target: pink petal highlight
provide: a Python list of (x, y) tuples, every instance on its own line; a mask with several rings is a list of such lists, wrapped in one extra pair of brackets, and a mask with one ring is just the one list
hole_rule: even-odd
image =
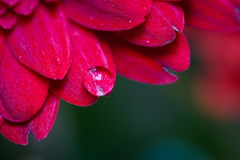
[[(168, 48), (161, 47), (157, 48), (146, 48), (127, 43), (121, 40), (118, 40), (114, 37), (109, 38), (109, 39), (110, 46), (113, 56), (116, 68), (118, 74), (133, 80), (144, 83), (155, 84), (167, 84), (175, 82), (177, 79), (177, 77), (167, 71), (166, 67), (170, 67), (175, 68), (171, 65), (175, 65), (169, 60), (168, 62), (167, 53), (171, 57), (183, 57), (187, 59), (183, 66), (185, 67), (182, 67), (182, 62), (178, 63), (177, 61), (183, 61), (183, 59), (178, 60), (175, 62), (181, 66), (179, 68), (186, 68), (185, 65), (187, 66), (185, 63), (189, 64), (188, 59), (189, 61), (189, 55), (186, 53), (175, 53), (175, 55), (170, 51), (177, 51), (182, 49), (175, 49), (180, 47), (175, 48), (164, 46)], [(185, 54), (185, 56), (181, 56), (181, 54)], [(176, 66), (176, 70), (182, 70), (178, 69)], [(160, 56), (163, 54), (163, 57)]]
[(28, 120), (37, 113), (37, 112), (41, 107), (46, 97), (48, 90), (49, 84), (49, 80), (26, 67), (19, 62), (10, 51), (6, 45), (3, 53), (0, 65), (0, 113), (4, 118), (14, 122), (19, 122)]
[(55, 120), (59, 103), (59, 98), (50, 93), (49, 93), (44, 104), (43, 105), (41, 109), (31, 120), (24, 122), (16, 123), (5, 120), (3, 122), (2, 126), (0, 126), (0, 133), (4, 136), (9, 140), (15, 143), (23, 145), (27, 145), (28, 143), (28, 133), (31, 132), (37, 141), (38, 141), (46, 137), (50, 130)]
[(13, 10), (17, 13), (22, 15), (26, 15), (24, 16), (31, 14), (33, 10), (37, 7), (39, 0), (21, 0), (14, 8)]
[(0, 26), (4, 29), (10, 29), (14, 26), (18, 19), (18, 16), (10, 11), (8, 9), (4, 14), (0, 16)]
[(38, 5), (38, 7), (32, 16), (28, 18), (22, 18), (19, 22), (7, 36), (7, 40), (11, 48), (18, 59), (20, 61), (28, 67), (45, 76), (54, 79), (62, 79), (68, 70), (70, 66), (71, 62), (71, 46), (69, 29), (68, 22), (62, 10), (59, 6), (53, 4), (51, 5), (49, 4), (48, 6), (44, 5)]
[(144, 16), (146, 16), (150, 9), (152, 0), (113, 0), (109, 1), (97, 0), (80, 0), (82, 1), (76, 0), (63, 0), (64, 7), (70, 19), (86, 27), (99, 30), (114, 31), (124, 30), (132, 28), (138, 25), (144, 21)]
[(186, 0), (182, 2), (184, 10), (186, 20), (186, 24), (199, 29), (202, 29), (210, 31), (221, 32), (226, 32), (235, 31), (240, 29), (240, 18), (239, 20), (240, 14), (240, 3), (234, 0)]
[[(73, 52), (74, 55), (72, 64), (68, 72), (63, 80), (51, 81), (51, 91), (58, 96), (64, 100), (70, 103), (80, 106), (85, 106), (89, 105), (93, 103), (97, 100), (98, 92), (93, 92), (101, 88), (106, 96), (112, 89), (115, 78), (115, 69), (113, 59), (107, 44), (101, 37), (97, 37), (94, 33), (77, 25), (73, 24), (72, 25)], [(92, 77), (99, 73), (102, 77), (103, 82), (102, 80), (99, 84), (95, 76), (95, 81), (90, 80), (88, 76), (92, 74)], [(111, 76), (111, 80), (107, 79)], [(93, 73), (88, 73), (91, 71)], [(104, 77), (107, 76), (108, 78)]]
[(119, 36), (127, 41), (141, 46), (156, 47), (162, 46), (171, 42), (174, 40), (176, 35), (175, 30), (181, 32), (182, 32), (184, 25), (184, 18), (183, 13), (180, 6), (176, 3), (163, 2), (159, 1), (153, 1), (152, 8), (148, 15), (146, 17), (146, 21), (134, 28), (129, 30), (118, 32), (116, 32), (118, 36)]

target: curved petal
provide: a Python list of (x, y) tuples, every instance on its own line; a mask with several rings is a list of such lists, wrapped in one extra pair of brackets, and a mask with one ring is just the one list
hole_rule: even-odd
[(20, 61), (28, 67), (45, 76), (54, 79), (62, 79), (66, 73), (70, 66), (71, 62), (71, 51), (70, 36), (68, 22), (62, 10), (59, 6), (53, 4), (48, 6), (39, 4), (38, 7), (32, 16), (28, 18), (22, 18), (19, 22), (7, 36), (7, 40), (11, 48), (18, 59)]
[(30, 121), (28, 125), (29, 130), (33, 135), (37, 141), (38, 141), (46, 137), (54, 123), (56, 117), (60, 99), (56, 96), (51, 93), (48, 93), (48, 95), (41, 109)]
[(184, 17), (183, 12), (181, 8), (178, 3), (175, 2), (169, 3), (170, 2), (153, 1), (152, 7), (144, 22), (138, 26), (132, 29), (124, 31), (116, 32), (118, 36), (119, 36), (127, 41), (141, 46), (156, 47), (162, 46), (171, 42), (175, 39), (176, 34), (175, 31), (177, 31), (182, 32), (182, 31), (184, 27)]
[(51, 91), (58, 96), (68, 102), (81, 106), (86, 106), (91, 104), (97, 100), (97, 96), (109, 94), (108, 93), (112, 90), (115, 79), (115, 69), (113, 60), (109, 49), (107, 44), (103, 39), (98, 37), (92, 32), (77, 25), (73, 24), (72, 25), (73, 53), (74, 55), (72, 64), (68, 72), (63, 80), (51, 80)]
[(10, 11), (8, 9), (4, 14), (0, 16), (0, 26), (4, 29), (10, 29), (14, 26), (18, 19), (18, 16)]
[[(166, 67), (176, 72), (181, 72), (187, 69), (189, 69), (188, 68), (190, 64), (190, 52), (188, 44), (184, 34), (180, 33), (177, 33), (176, 39), (171, 43), (163, 47), (153, 48), (149, 55), (150, 56), (152, 56), (152, 60), (153, 59), (160, 62)], [(153, 53), (152, 55), (150, 54)]]
[(155, 84), (167, 84), (175, 82), (178, 78), (176, 76), (168, 72), (166, 68), (170, 68), (176, 71), (180, 71), (184, 70), (188, 67), (189, 63), (189, 52), (186, 41), (183, 35), (179, 34), (177, 37), (178, 40), (172, 44), (169, 44), (163, 47), (153, 48), (147, 48), (134, 45), (126, 42), (119, 39), (117, 41), (116, 37), (109, 37), (109, 41), (115, 64), (118, 75), (119, 74), (130, 79), (144, 83)]
[(27, 15), (31, 14), (33, 10), (37, 7), (39, 0), (22, 0), (12, 9), (17, 13), (23, 15)]
[(46, 97), (48, 91), (49, 85), (49, 80), (33, 71), (28, 68), (19, 62), (12, 54), (7, 46), (5, 44), (5, 49), (1, 60), (0, 67), (0, 113), (4, 118), (14, 122), (26, 121), (36, 114), (41, 107)]
[(235, 3), (238, 1), (233, 0), (231, 0), (236, 2), (231, 4), (230, 0), (186, 0), (181, 4), (183, 4), (184, 14), (185, 12), (186, 24), (196, 28), (201, 29), (212, 31), (223, 32), (235, 31), (240, 29), (240, 20), (239, 18), (240, 14), (239, 9), (240, 11), (240, 6), (239, 2)]
[(4, 136), (9, 140), (15, 143), (19, 144), (24, 145), (28, 144), (28, 133), (31, 132), (37, 141), (38, 141), (46, 137), (50, 130), (55, 120), (57, 112), (59, 102), (59, 98), (50, 93), (47, 97), (46, 100), (41, 109), (31, 120), (24, 122), (16, 123), (5, 120), (0, 128), (0, 133)]
[(76, 0), (63, 0), (64, 7), (70, 19), (86, 27), (99, 30), (114, 31), (124, 30), (132, 28), (138, 25), (144, 21), (144, 16), (146, 16), (150, 9), (152, 0), (109, 0), (108, 1), (104, 0), (80, 0), (82, 1)]

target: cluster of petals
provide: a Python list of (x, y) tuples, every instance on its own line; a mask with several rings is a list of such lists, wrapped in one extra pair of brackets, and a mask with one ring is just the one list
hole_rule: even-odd
[(199, 61), (200, 71), (196, 77), (193, 85), (194, 91), (194, 97), (201, 110), (211, 117), (218, 120), (234, 120), (240, 117), (240, 102), (239, 98), (240, 92), (240, 44), (239, 46), (240, 38), (240, 0), (203, 0), (199, 1), (191, 0), (184, 0), (189, 3), (183, 3), (186, 19), (186, 24), (196, 29), (186, 28), (185, 32), (190, 43), (192, 43), (194, 49), (192, 53), (196, 53), (196, 56)]
[(60, 98), (77, 106), (88, 106), (97, 101), (99, 96), (109, 95), (114, 85), (116, 73), (133, 80), (144, 83), (153, 84), (168, 84), (176, 81), (178, 77), (168, 71), (180, 72), (186, 70), (189, 65), (189, 48), (185, 37), (182, 32), (184, 27), (184, 14), (177, 0), (66, 0), (0, 0), (0, 121), (0, 133), (12, 142), (24, 145), (28, 143), (28, 133), (32, 133), (37, 141), (45, 138), (54, 123)]

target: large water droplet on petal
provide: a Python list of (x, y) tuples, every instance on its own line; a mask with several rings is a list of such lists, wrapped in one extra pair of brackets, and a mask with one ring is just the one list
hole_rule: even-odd
[(86, 89), (92, 94), (96, 96), (103, 96), (107, 94), (112, 90), (114, 83), (114, 79), (112, 75), (109, 70), (105, 68), (100, 66), (96, 66), (89, 69), (88, 70), (85, 75), (84, 78), (84, 84)]

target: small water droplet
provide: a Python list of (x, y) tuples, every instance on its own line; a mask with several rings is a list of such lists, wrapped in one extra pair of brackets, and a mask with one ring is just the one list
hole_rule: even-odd
[(97, 67), (93, 67), (87, 70), (85, 75), (84, 78), (84, 85), (87, 90), (92, 94), (96, 96), (103, 96), (107, 94), (112, 90), (114, 83), (114, 79), (112, 75), (109, 70), (105, 68), (100, 66), (95, 66)]
[(62, 64), (62, 60), (61, 57), (57, 57), (56, 62), (57, 65), (61, 65)]
[(133, 21), (129, 20), (129, 24), (130, 23)]
[(148, 8), (144, 7), (144, 11), (145, 10)]
[(147, 41), (144, 42), (147, 44), (151, 43), (147, 40)]
[(103, 23), (99, 24), (102, 26), (103, 26)]
[(22, 56), (19, 56), (19, 59), (22, 59)]

